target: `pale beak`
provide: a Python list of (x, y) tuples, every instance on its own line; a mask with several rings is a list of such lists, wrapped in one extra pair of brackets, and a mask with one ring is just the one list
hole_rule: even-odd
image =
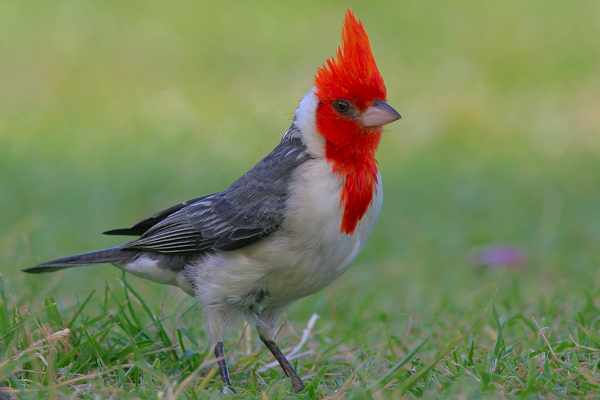
[(401, 115), (393, 108), (385, 102), (380, 100), (375, 100), (371, 106), (366, 109), (363, 113), (359, 115), (359, 118), (365, 127), (379, 127), (401, 119)]

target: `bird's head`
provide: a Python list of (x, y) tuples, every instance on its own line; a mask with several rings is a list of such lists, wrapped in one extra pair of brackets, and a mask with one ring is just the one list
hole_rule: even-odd
[(401, 118), (400, 114), (386, 103), (386, 88), (373, 56), (367, 34), (361, 22), (355, 16), (348, 8), (342, 30), (342, 45), (338, 48), (336, 59), (328, 59), (325, 65), (319, 69), (315, 79), (315, 94), (318, 100), (315, 118), (316, 130), (325, 140), (325, 157), (332, 166), (333, 171), (338, 173), (345, 182), (340, 203), (344, 208), (344, 216), (340, 231), (351, 234), (372, 201), (377, 183), (377, 165), (375, 154), (382, 134), (382, 126)]
[(399, 114), (386, 103), (386, 88), (373, 56), (367, 34), (361, 22), (357, 19), (352, 11), (348, 8), (342, 31), (342, 44), (337, 51), (337, 59), (328, 59), (325, 65), (319, 69), (315, 79), (316, 95), (319, 101), (316, 113), (316, 129), (326, 140), (328, 148), (327, 155), (336, 158), (332, 152), (350, 147), (358, 150), (368, 144), (376, 146), (384, 125), (400, 118)]

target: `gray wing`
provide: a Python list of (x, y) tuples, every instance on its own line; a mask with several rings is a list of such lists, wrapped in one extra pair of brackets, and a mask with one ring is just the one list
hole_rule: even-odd
[(126, 234), (135, 234), (150, 225), (139, 238), (125, 245), (123, 249), (137, 249), (168, 254), (194, 253), (217, 250), (226, 251), (237, 249), (250, 244), (274, 232), (283, 222), (289, 183), (294, 169), (310, 158), (300, 140), (291, 134), (286, 134), (278, 146), (247, 173), (223, 191), (172, 207), (145, 220), (129, 228), (109, 232), (122, 232)]

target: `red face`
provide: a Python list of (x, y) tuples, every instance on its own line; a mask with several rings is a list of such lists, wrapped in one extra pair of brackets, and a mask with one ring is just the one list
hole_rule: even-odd
[(365, 132), (361, 132), (363, 127), (357, 119), (376, 99), (386, 101), (386, 89), (372, 53), (366, 32), (361, 22), (357, 20), (352, 11), (348, 10), (346, 15), (342, 32), (342, 48), (338, 48), (337, 55), (337, 60), (329, 59), (323, 67), (319, 69), (315, 82), (320, 103), (317, 113), (317, 126), (319, 133), (329, 141), (344, 146), (350, 144)]

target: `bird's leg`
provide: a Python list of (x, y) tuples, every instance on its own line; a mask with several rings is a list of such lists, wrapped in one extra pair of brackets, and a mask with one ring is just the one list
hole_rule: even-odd
[(299, 393), (303, 390), (305, 386), (302, 380), (295, 371), (277, 345), (273, 340), (266, 339), (261, 336), (260, 337), (265, 345), (270, 351), (279, 363), (287, 377), (291, 378), (291, 383), (295, 393)]
[(223, 342), (218, 342), (215, 346), (214, 353), (217, 359), (217, 364), (218, 364), (221, 377), (223, 384), (228, 388), (235, 394), (237, 393), (233, 388), (230, 380), (228, 371), (224, 355), (223, 348)]

